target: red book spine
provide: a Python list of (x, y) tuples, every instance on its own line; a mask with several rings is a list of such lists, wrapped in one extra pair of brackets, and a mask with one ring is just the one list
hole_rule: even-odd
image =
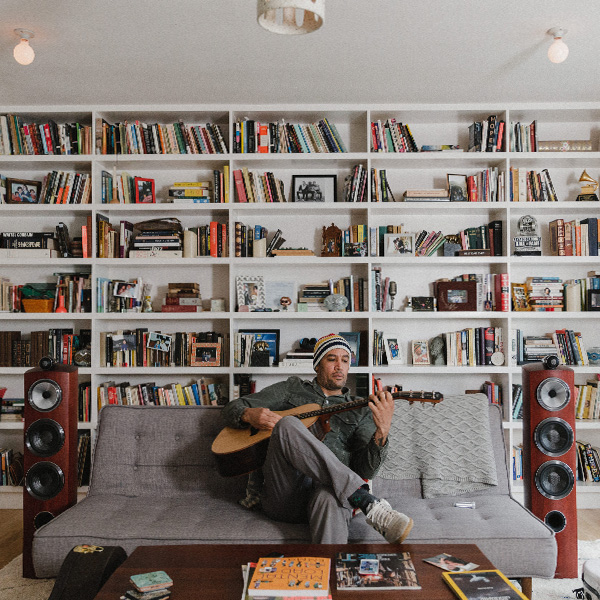
[(218, 234), (217, 230), (218, 226), (218, 223), (214, 221), (210, 221), (210, 256), (214, 257), (218, 257)]
[(235, 184), (238, 198), (238, 202), (248, 202), (247, 198), (243, 180), (242, 172), (238, 169), (233, 171), (234, 179)]

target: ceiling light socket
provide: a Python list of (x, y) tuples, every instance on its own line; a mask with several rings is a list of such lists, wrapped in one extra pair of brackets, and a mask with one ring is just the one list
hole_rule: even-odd
[(567, 29), (560, 27), (553, 27), (547, 31), (548, 34), (553, 36), (555, 38), (562, 38), (568, 31)]
[(15, 33), (20, 39), (24, 39), (29, 40), (35, 37), (35, 33), (30, 30), (19, 28), (15, 29), (14, 30)]

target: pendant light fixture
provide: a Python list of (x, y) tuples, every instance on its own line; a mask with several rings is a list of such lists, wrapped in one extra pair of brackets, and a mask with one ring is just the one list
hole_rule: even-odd
[(24, 29), (15, 29), (14, 32), (20, 38), (20, 42), (15, 47), (13, 51), (13, 56), (18, 63), (22, 65), (28, 65), (32, 63), (35, 57), (35, 53), (29, 44), (29, 40), (34, 37), (34, 33), (32, 31)]
[(325, 0), (257, 0), (257, 21), (263, 28), (275, 33), (291, 35), (310, 33), (319, 29), (324, 22)]

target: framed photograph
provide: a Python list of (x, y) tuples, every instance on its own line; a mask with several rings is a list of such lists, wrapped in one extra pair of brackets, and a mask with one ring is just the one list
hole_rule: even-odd
[(513, 304), (513, 311), (530, 311), (531, 309), (530, 305), (529, 305), (526, 287), (525, 283), (511, 283), (511, 292)]
[(411, 344), (412, 350), (412, 361), (413, 365), (430, 365), (429, 349), (429, 345), (427, 340), (412, 340)]
[(384, 256), (415, 255), (415, 233), (386, 233), (384, 236)]
[(412, 310), (416, 312), (420, 312), (435, 311), (435, 297), (411, 297), (411, 302)]
[(138, 285), (134, 283), (122, 282), (116, 282), (114, 286), (113, 295), (116, 296), (128, 298), (138, 298)]
[(476, 281), (439, 281), (436, 286), (437, 288), (437, 307), (438, 311), (477, 311), (476, 285)]
[(245, 334), (253, 334), (253, 351), (255, 349), (263, 348), (265, 344), (259, 344), (259, 342), (266, 342), (268, 349), (270, 366), (277, 366), (279, 363), (279, 353), (280, 329), (240, 329), (238, 333)]
[(217, 367), (220, 366), (221, 348), (221, 343), (192, 343), (191, 354), (191, 366), (213, 366)]
[(588, 289), (588, 296), (587, 311), (600, 311), (600, 290), (596, 289)]
[(6, 178), (6, 204), (36, 204), (40, 201), (41, 182), (37, 181)]
[(451, 174), (447, 174), (448, 188), (450, 201), (463, 202), (468, 200), (467, 185), (467, 175)]
[(291, 200), (294, 202), (337, 202), (337, 175), (333, 174), (329, 175), (292, 175), (292, 181)]
[(331, 226), (322, 228), (322, 246), (321, 257), (340, 257), (342, 252), (342, 232), (333, 222)]
[(112, 351), (130, 351), (136, 349), (136, 343), (135, 334), (125, 334), (121, 335), (112, 335)]
[(293, 312), (296, 310), (296, 285), (295, 281), (265, 281), (265, 308), (282, 311)]
[(390, 335), (384, 334), (384, 343), (386, 356), (388, 364), (404, 364), (404, 356), (403, 358), (399, 337), (395, 335)]
[(135, 203), (155, 203), (155, 180), (136, 177), (134, 178), (135, 192)]
[(147, 343), (147, 348), (154, 349), (163, 352), (167, 352), (170, 350), (172, 339), (172, 337), (168, 335), (155, 332), (149, 332)]
[(339, 332), (339, 335), (343, 337), (349, 344), (351, 348), (351, 361), (350, 366), (354, 367), (359, 365), (359, 360), (360, 338), (360, 332)]
[(265, 308), (265, 289), (264, 278), (261, 276), (236, 276), (236, 292), (238, 309), (243, 306), (247, 306), (249, 311)]

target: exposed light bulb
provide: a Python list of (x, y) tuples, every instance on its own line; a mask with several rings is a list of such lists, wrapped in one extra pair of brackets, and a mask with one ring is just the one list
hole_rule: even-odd
[(552, 28), (547, 33), (553, 36), (554, 40), (548, 50), (548, 57), (551, 62), (556, 64), (564, 62), (568, 56), (569, 52), (569, 48), (562, 39), (562, 36), (568, 31), (561, 28)]
[(20, 42), (14, 47), (13, 55), (16, 61), (20, 64), (25, 66), (30, 64), (34, 61), (35, 53), (32, 47), (30, 46), (29, 41), (34, 36), (33, 32), (22, 29), (15, 29), (15, 33), (19, 36)]
[(309, 33), (317, 30), (324, 24), (325, 0), (257, 0), (257, 21), (263, 28), (275, 33), (292, 35)]

